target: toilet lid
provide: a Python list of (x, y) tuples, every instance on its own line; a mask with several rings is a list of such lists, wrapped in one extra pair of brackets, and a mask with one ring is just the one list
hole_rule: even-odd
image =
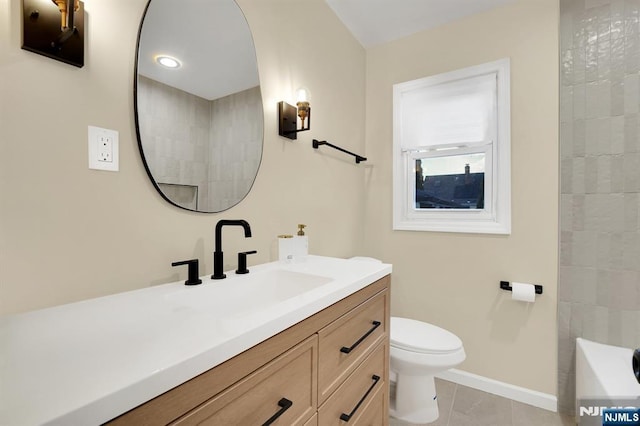
[(391, 326), (390, 339), (391, 345), (397, 348), (415, 352), (424, 353), (440, 354), (453, 352), (462, 348), (462, 341), (454, 334), (444, 329), (431, 324), (407, 318), (391, 317)]

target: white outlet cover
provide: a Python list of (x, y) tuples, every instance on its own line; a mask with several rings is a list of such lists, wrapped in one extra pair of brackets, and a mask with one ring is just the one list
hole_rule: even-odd
[[(119, 171), (119, 133), (115, 130), (101, 128), (93, 126), (88, 126), (88, 145), (89, 169), (112, 171)], [(110, 159), (105, 160), (105, 141), (107, 141), (106, 147), (110, 153)], [(108, 144), (112, 146), (108, 149)]]

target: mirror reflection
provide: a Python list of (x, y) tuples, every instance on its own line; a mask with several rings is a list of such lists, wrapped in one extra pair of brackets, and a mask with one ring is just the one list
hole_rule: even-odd
[(234, 0), (150, 0), (141, 24), (136, 69), (136, 121), (140, 148), (145, 165), (155, 187), (167, 201), (185, 209), (204, 212), (218, 212), (229, 208), (241, 201), (249, 192), (256, 176), (262, 155), (263, 125), (263, 111), (254, 44), (248, 25), (240, 9)]

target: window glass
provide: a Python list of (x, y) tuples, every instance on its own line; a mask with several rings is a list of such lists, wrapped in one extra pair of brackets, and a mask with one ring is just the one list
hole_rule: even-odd
[(472, 154), (419, 158), (415, 160), (415, 209), (484, 209), (485, 167), (485, 153), (476, 153)]

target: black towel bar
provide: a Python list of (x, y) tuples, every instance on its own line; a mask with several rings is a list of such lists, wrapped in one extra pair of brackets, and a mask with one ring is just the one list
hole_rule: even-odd
[(367, 160), (367, 158), (351, 152), (330, 143), (326, 141), (319, 141), (315, 139), (312, 140), (312, 145), (314, 149), (318, 149), (320, 145), (326, 145), (347, 154), (355, 157), (355, 161), (358, 165), (361, 161), (362, 162)]

